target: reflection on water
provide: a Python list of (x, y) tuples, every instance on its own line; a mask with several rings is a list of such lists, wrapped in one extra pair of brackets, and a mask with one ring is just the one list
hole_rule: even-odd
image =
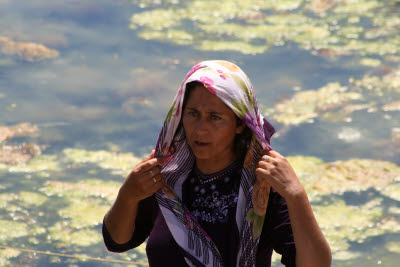
[[(400, 113), (400, 41), (398, 31), (400, 25), (398, 1), (353, 0), (349, 1), (292, 0), (288, 1), (127, 1), (44, 1), (0, 0), (0, 180), (0, 265), (19, 266), (98, 266), (146, 265), (144, 246), (120, 255), (106, 253), (101, 237), (101, 221), (126, 174), (154, 145), (163, 120), (179, 85), (189, 68), (200, 60), (221, 58), (235, 62), (247, 72), (254, 85), (261, 108), (278, 130), (272, 141), (275, 149), (288, 156), (308, 192), (318, 220), (332, 247), (335, 266), (395, 266), (400, 260)], [(281, 265), (275, 255), (275, 266)]]

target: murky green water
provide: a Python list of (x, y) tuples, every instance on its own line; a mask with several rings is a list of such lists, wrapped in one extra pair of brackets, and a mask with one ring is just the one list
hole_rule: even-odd
[(400, 40), (400, 1), (351, 0), (219, 1), (150, 1), (43, 1), (0, 0), (0, 266), (147, 266), (144, 247), (120, 255), (108, 253), (104, 247), (101, 235), (101, 222), (127, 172), (154, 146), (164, 117), (185, 74), (194, 63), (207, 59), (223, 59), (235, 62), (244, 69), (252, 81), (263, 112), (277, 128), (278, 132), (271, 142), (274, 148), (289, 158), (308, 192), (319, 223), (331, 245), (334, 259), (333, 266), (397, 266), (400, 259)]

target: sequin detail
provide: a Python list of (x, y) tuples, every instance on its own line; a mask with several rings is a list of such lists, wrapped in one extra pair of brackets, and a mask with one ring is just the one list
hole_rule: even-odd
[[(201, 173), (199, 169), (196, 166), (195, 170), (195, 174), (198, 179), (199, 183), (202, 185), (212, 182), (224, 177), (224, 181), (227, 182), (230, 180), (229, 175), (231, 175), (236, 168), (240, 166), (240, 165), (239, 161), (236, 161), (224, 169), (218, 172), (211, 174), (205, 174)], [(194, 183), (193, 177), (190, 182)]]

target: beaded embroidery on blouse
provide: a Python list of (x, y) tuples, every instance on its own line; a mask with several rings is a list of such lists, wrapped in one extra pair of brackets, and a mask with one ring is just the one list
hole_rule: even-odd
[(192, 188), (192, 198), (189, 207), (193, 215), (200, 223), (205, 222), (213, 224), (218, 223), (227, 223), (230, 217), (235, 211), (238, 199), (239, 180), (240, 176), (239, 174), (237, 178), (234, 172), (240, 167), (239, 161), (236, 161), (226, 168), (216, 173), (207, 175), (203, 174), (196, 168), (195, 169), (193, 177), (190, 177), (190, 184)]
[(236, 160), (230, 165), (224, 169), (218, 172), (211, 174), (203, 174), (196, 166), (195, 169), (195, 174), (199, 180), (200, 182), (200, 184), (205, 184), (219, 179), (223, 177), (228, 176), (238, 167), (240, 166), (240, 164), (238, 160)]

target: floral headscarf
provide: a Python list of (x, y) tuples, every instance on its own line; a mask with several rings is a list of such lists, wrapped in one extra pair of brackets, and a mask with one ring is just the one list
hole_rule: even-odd
[[(270, 187), (265, 181), (257, 180), (254, 171), (261, 156), (261, 149), (271, 149), (269, 142), (271, 136), (275, 130), (260, 114), (253, 87), (247, 75), (236, 65), (227, 61), (214, 60), (200, 62), (189, 71), (182, 83), (164, 123), (157, 142), (155, 157), (165, 157), (161, 172), (166, 180), (166, 185), (155, 194), (162, 213), (166, 221), (170, 231), (176, 241), (187, 253), (185, 259), (190, 266), (223, 266), (223, 260), (214, 243), (182, 202), (182, 185), (194, 166), (195, 157), (186, 141), (183, 127), (178, 127), (181, 120), (183, 102), (187, 83), (194, 81), (200, 82), (211, 92), (222, 100), (248, 127), (252, 132), (252, 139), (250, 147), (246, 154), (242, 171), (236, 213), (236, 222), (240, 235), (240, 246), (237, 258), (237, 266), (255, 266), (257, 249), (267, 207)], [(173, 142), (176, 140), (184, 140), (181, 142)]]

